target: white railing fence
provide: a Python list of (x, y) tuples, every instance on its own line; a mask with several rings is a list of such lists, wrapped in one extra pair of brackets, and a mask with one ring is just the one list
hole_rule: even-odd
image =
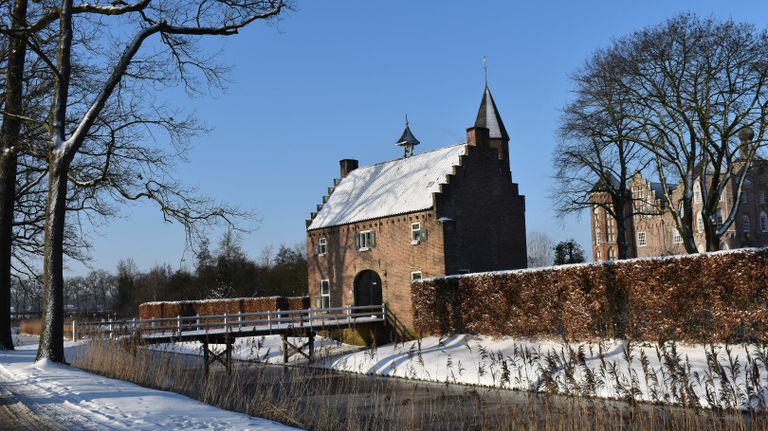
[(98, 336), (114, 337), (138, 334), (145, 337), (160, 336), (182, 336), (183, 334), (230, 333), (257, 331), (278, 331), (296, 328), (318, 329), (331, 326), (350, 326), (356, 323), (381, 322), (386, 320), (386, 305), (354, 306), (297, 310), (279, 310), (260, 312), (243, 312), (231, 314), (182, 316), (142, 319), (134, 319), (90, 321), (71, 321), (71, 328), (65, 328), (73, 340)]

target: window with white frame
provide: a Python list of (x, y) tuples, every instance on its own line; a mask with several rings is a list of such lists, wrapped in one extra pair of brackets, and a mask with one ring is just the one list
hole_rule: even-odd
[(365, 251), (369, 250), (375, 246), (375, 237), (374, 233), (370, 230), (365, 230), (357, 233), (356, 238), (356, 248), (360, 251)]
[(420, 222), (411, 223), (411, 244), (418, 244), (421, 242), (426, 240), (428, 236), (428, 232), (426, 229), (422, 229)]
[(697, 231), (699, 232), (703, 232), (704, 230), (704, 225), (703, 218), (701, 214), (698, 214), (697, 217)]
[(418, 223), (411, 223), (411, 243), (414, 244), (418, 244), (420, 240), (420, 236), (421, 228), (420, 223), (416, 222)]
[(762, 232), (768, 232), (768, 214), (766, 214), (763, 210), (760, 214), (760, 228)]
[(418, 280), (422, 278), (422, 272), (420, 271), (414, 271), (412, 272), (411, 273), (411, 281)]
[(318, 256), (322, 256), (326, 254), (327, 252), (327, 241), (325, 237), (320, 237), (318, 241), (317, 250), (317, 254)]
[(682, 244), (683, 242), (680, 233), (676, 227), (673, 227), (672, 232), (672, 243), (675, 244)]
[(646, 240), (646, 233), (644, 232), (638, 232), (637, 235), (637, 242), (638, 246), (645, 246), (647, 245)]
[(327, 279), (325, 279), (320, 281), (320, 308), (330, 308), (330, 281)]
[(760, 206), (761, 205), (765, 205), (766, 201), (765, 195), (765, 191), (759, 191), (758, 198)]
[(750, 232), (751, 230), (750, 217), (746, 214), (742, 216), (742, 231), (745, 232)]
[(608, 250), (608, 260), (615, 260), (615, 253), (614, 249), (610, 248)]
[(598, 261), (602, 260), (601, 254), (601, 250), (602, 249), (598, 248), (596, 250), (596, 258)]
[(697, 182), (694, 186), (694, 199), (695, 203), (702, 203), (702, 195), (701, 190), (698, 183)]

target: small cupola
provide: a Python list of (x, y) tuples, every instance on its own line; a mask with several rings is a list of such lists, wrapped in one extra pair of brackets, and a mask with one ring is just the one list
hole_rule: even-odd
[(404, 148), (404, 157), (406, 158), (414, 154), (414, 147), (421, 142), (414, 136), (409, 127), (409, 122), (406, 114), (405, 121), (405, 128), (400, 138), (395, 144)]

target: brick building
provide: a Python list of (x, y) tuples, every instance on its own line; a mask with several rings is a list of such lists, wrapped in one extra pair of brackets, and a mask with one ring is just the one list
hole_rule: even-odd
[(340, 175), (307, 223), (308, 274), (309, 292), (314, 307), (386, 304), (397, 326), (407, 331), (412, 328), (411, 281), (423, 277), (526, 267), (524, 199), (511, 179), (509, 155), (509, 138), (490, 92), (486, 86), (474, 126), (467, 130), (467, 142), (422, 153), (413, 152), (418, 142), (407, 124), (397, 144), (404, 149), (404, 157), (364, 167), (358, 167), (358, 160), (340, 160)]
[[(639, 172), (630, 179), (630, 188), (627, 192), (630, 198), (624, 213), (632, 215), (627, 228), (628, 257), (643, 257), (660, 256), (685, 253), (684, 245), (673, 218), (667, 209), (661, 184), (647, 180)], [(745, 247), (759, 247), (768, 245), (768, 206), (766, 202), (768, 190), (768, 160), (757, 159), (747, 174), (742, 190), (741, 202), (733, 223), (721, 239), (721, 249), (731, 249)], [(595, 261), (610, 260), (617, 258), (618, 252), (615, 221), (600, 205), (592, 205), (590, 215), (593, 245), (593, 257)], [(694, 212), (697, 216), (694, 222), (694, 238), (699, 251), (706, 251), (706, 245), (703, 220), (701, 215), (702, 199), (700, 180), (695, 182), (693, 202)], [(719, 204), (718, 223), (728, 219), (737, 191), (736, 184), (732, 182), (725, 190)], [(681, 187), (673, 186), (671, 197), (673, 202), (680, 202), (683, 191)], [(591, 196), (593, 202), (606, 203), (607, 195), (595, 191)], [(705, 178), (713, 174), (709, 172)]]

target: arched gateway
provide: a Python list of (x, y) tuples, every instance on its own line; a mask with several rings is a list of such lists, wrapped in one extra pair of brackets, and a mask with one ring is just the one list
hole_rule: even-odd
[(356, 276), (354, 284), (354, 296), (355, 305), (359, 306), (376, 305), (381, 305), (383, 301), (382, 293), (381, 280), (379, 276), (375, 271), (369, 270), (364, 270)]

